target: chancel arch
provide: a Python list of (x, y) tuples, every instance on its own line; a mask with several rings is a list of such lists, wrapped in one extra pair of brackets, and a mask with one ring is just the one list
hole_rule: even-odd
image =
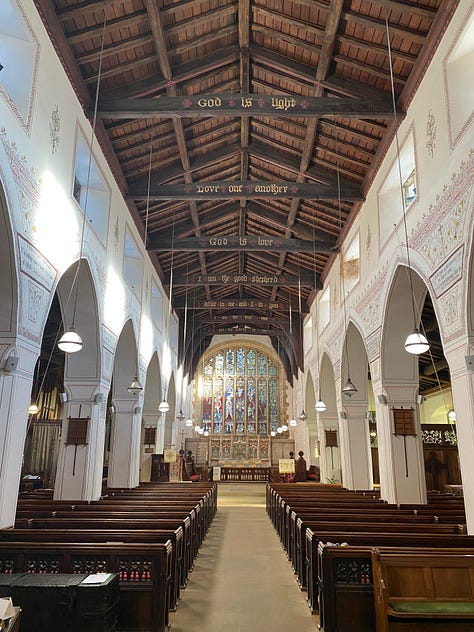
[(212, 434), (234, 434), (267, 435), (276, 431), (283, 422), (286, 412), (286, 384), (284, 371), (280, 360), (273, 350), (258, 343), (235, 342), (224, 344), (214, 347), (204, 355), (197, 370), (197, 397), (195, 409), (205, 428)]
[(197, 459), (207, 462), (211, 465), (247, 465), (251, 467), (267, 467), (278, 464), (278, 458), (287, 458), (290, 450), (294, 449), (294, 441), (290, 437), (287, 414), (287, 389), (286, 374), (282, 363), (274, 349), (255, 340), (232, 339), (212, 346), (201, 358), (195, 375), (193, 408), (195, 422), (198, 427), (193, 438), (186, 438), (186, 445), (197, 452)]

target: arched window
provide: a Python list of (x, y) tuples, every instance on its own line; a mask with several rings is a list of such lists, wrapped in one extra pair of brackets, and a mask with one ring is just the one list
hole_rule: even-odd
[(260, 347), (240, 345), (220, 347), (204, 357), (199, 382), (202, 386), (202, 422), (210, 432), (218, 434), (244, 434), (267, 435), (278, 428), (282, 406), (282, 395), (285, 391), (282, 377), (283, 373), (278, 358)]

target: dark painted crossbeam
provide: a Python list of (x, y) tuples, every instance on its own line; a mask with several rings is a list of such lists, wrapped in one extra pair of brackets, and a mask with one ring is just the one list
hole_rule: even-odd
[(259, 236), (251, 235), (239, 236), (235, 235), (221, 236), (178, 238), (174, 239), (157, 237), (148, 240), (147, 249), (158, 252), (165, 251), (240, 251), (244, 252), (255, 251), (304, 252), (327, 253), (337, 252), (338, 248), (334, 241), (315, 241), (290, 239), (264, 235)]
[[(289, 312), (287, 318), (277, 318), (268, 316), (264, 316), (244, 314), (223, 315), (217, 316), (208, 316), (197, 319), (194, 322), (198, 324), (205, 324), (220, 323), (224, 324), (229, 323), (238, 324), (240, 323), (254, 325), (265, 325), (284, 326), (288, 326), (289, 322)], [(295, 313), (292, 318), (296, 320), (297, 316)]]
[(120, 99), (114, 100), (102, 99), (99, 104), (98, 115), (105, 119), (114, 119), (165, 118), (233, 116), (320, 117), (342, 117), (348, 119), (388, 119), (394, 115), (390, 98), (361, 98), (309, 97), (261, 94), (255, 95), (223, 94), (208, 94), (206, 95), (164, 96), (157, 98)]
[(285, 181), (211, 181), (209, 182), (173, 184), (163, 185), (152, 185), (149, 194), (144, 184), (130, 187), (127, 193), (127, 198), (135, 200), (147, 200), (194, 199), (198, 200), (243, 198), (250, 199), (272, 198), (276, 199), (283, 198), (294, 198), (327, 200), (340, 198), (347, 201), (361, 201), (365, 199), (358, 186), (341, 185), (340, 191), (334, 186), (319, 184), (289, 182)]
[[(207, 310), (211, 311), (218, 310), (246, 310), (250, 309), (261, 310), (266, 312), (271, 311), (288, 311), (289, 307), (288, 303), (277, 301), (267, 301), (256, 299), (230, 299), (208, 300), (185, 301), (177, 299), (174, 304), (178, 308), (185, 308), (189, 310)], [(295, 304), (291, 309), (296, 312), (299, 308)]]
[(261, 329), (254, 327), (250, 327), (224, 327), (223, 328), (215, 327), (207, 330), (206, 333), (215, 335), (220, 334), (230, 334), (234, 335), (238, 334), (261, 335), (268, 335), (274, 337), (285, 338), (285, 333), (280, 330), (276, 329)]
[[(173, 285), (178, 286), (187, 286), (191, 287), (195, 285), (224, 286), (236, 285), (243, 286), (271, 287), (275, 286), (296, 287), (302, 286), (307, 287), (314, 287), (314, 276), (310, 274), (293, 275), (289, 274), (285, 275), (264, 273), (260, 274), (243, 274), (223, 273), (221, 274), (201, 274), (185, 276), (177, 276), (173, 278)], [(318, 277), (316, 281), (316, 289), (322, 289), (322, 283)]]

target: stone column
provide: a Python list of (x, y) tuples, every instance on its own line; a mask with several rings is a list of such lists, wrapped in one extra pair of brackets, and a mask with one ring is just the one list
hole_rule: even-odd
[[(389, 503), (427, 503), (425, 471), (421, 433), (421, 425), (415, 400), (418, 389), (418, 383), (409, 384), (405, 383), (384, 382), (383, 389), (378, 385), (374, 384), (374, 391), (376, 398), (376, 411), (381, 491), (381, 497)], [(394, 435), (394, 427), (393, 412), (394, 408), (414, 409), (415, 436), (406, 436)], [(381, 403), (378, 399), (378, 395), (384, 394), (387, 403)]]
[(341, 483), (342, 477), (340, 462), (340, 454), (339, 447), (330, 448), (326, 446), (326, 439), (325, 430), (336, 430), (338, 435), (338, 446), (340, 445), (339, 439), (338, 422), (337, 416), (331, 413), (318, 413), (318, 431), (320, 446), (320, 479), (323, 484), (332, 481)]
[(135, 488), (139, 483), (140, 449), (141, 425), (141, 401), (136, 398), (114, 398), (116, 409), (114, 416), (111, 439), (111, 448), (109, 464), (108, 486), (115, 487)]
[(466, 337), (464, 341), (453, 346), (449, 349), (445, 349), (445, 354), (450, 368), (453, 402), (456, 415), (456, 429), (460, 468), (462, 481), (468, 533), (474, 535), (474, 487), (473, 483), (474, 477), (474, 350)]
[(166, 421), (166, 417), (167, 413), (160, 413), (157, 419), (157, 430), (156, 437), (155, 454), (163, 454), (164, 450), (165, 425)]
[[(100, 498), (102, 490), (106, 410), (106, 398), (104, 394), (108, 390), (108, 386), (103, 385), (101, 390), (89, 382), (82, 384), (75, 382), (66, 385), (69, 400), (65, 405), (54, 492), (54, 499), (69, 500), (79, 499), (88, 500), (94, 500)], [(83, 419), (89, 417), (86, 444), (76, 445), (68, 442), (68, 436), (70, 419), (79, 418)]]
[(368, 428), (366, 402), (345, 402), (339, 425), (341, 450), (342, 482), (349, 489), (355, 489), (368, 490), (373, 488), (373, 480), (370, 447), (370, 440)]
[(21, 358), (18, 367), (13, 371), (7, 371), (3, 369), (6, 360), (11, 354), (11, 345), (4, 344), (0, 346), (0, 407), (0, 443), (1, 447), (0, 470), (0, 528), (7, 527), (14, 525), (24, 447), (28, 418), (27, 410), (29, 406), (32, 383), (32, 375), (35, 357), (31, 354), (30, 368), (24, 369), (21, 365), (25, 358)]
[[(142, 443), (140, 447), (141, 453), (140, 482), (150, 481), (151, 477), (152, 463), (152, 452), (145, 452), (145, 448), (149, 448)], [(142, 427), (157, 427), (157, 422), (159, 417), (159, 413), (153, 412), (143, 412), (142, 417)], [(156, 453), (157, 430), (155, 433), (155, 446), (152, 451)]]

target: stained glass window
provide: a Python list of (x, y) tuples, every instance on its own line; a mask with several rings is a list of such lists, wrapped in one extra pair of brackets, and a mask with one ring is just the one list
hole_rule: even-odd
[(258, 434), (267, 434), (267, 382), (264, 378), (259, 378), (258, 381)]
[(223, 372), (224, 358), (222, 353), (218, 353), (215, 358), (215, 374), (218, 375), (223, 375)]
[(228, 349), (226, 353), (226, 364), (225, 371), (226, 375), (233, 375), (234, 373), (234, 351), (230, 349)]
[(211, 427), (213, 433), (266, 435), (279, 426), (281, 410), (281, 397), (284, 387), (278, 363), (263, 351), (241, 346), (230, 346), (204, 361), (202, 370), (203, 376), (202, 421)]
[(214, 411), (213, 432), (218, 433), (222, 433), (223, 409), (223, 382), (222, 378), (214, 377)]
[(229, 433), (233, 432), (234, 426), (234, 380), (231, 378), (226, 378), (225, 383), (225, 432)]
[(255, 375), (256, 358), (256, 354), (254, 350), (250, 349), (247, 352), (247, 374), (250, 375)]
[(244, 349), (240, 348), (238, 348), (236, 354), (236, 371), (237, 375), (244, 375), (245, 371), (245, 353)]
[(245, 427), (245, 378), (238, 378), (236, 381), (236, 393), (235, 397), (236, 401), (235, 418), (237, 427)]
[[(256, 431), (256, 409), (255, 386), (255, 378), (249, 377), (247, 381), (247, 432), (254, 434)], [(245, 430), (242, 426), (242, 432)]]
[(278, 381), (274, 378), (270, 378), (268, 382), (268, 397), (269, 419), (269, 423), (270, 431), (276, 431), (279, 425), (279, 417), (278, 394)]

